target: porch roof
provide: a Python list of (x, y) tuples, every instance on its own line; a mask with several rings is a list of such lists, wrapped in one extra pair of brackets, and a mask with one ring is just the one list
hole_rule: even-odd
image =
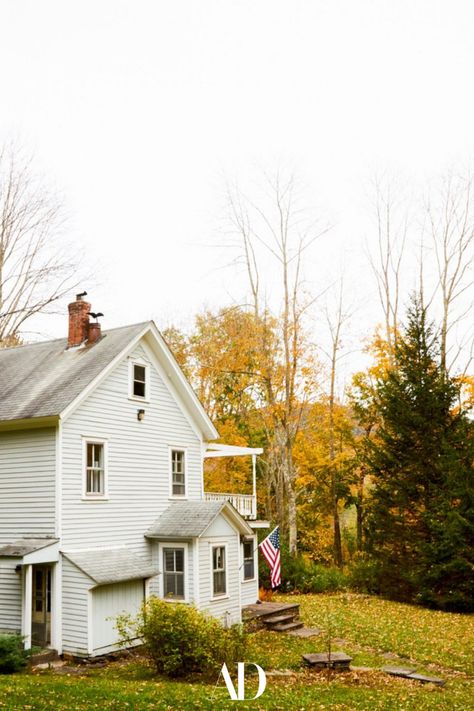
[(204, 458), (226, 457), (245, 456), (258, 455), (263, 453), (263, 448), (253, 448), (241, 446), (228, 445), (217, 443), (207, 443), (206, 449), (204, 453)]
[(240, 515), (236, 509), (227, 501), (199, 501), (179, 501), (173, 502), (146, 532), (144, 537), (151, 538), (196, 538), (202, 535), (221, 512), (225, 511), (242, 533), (253, 533), (248, 524)]
[(0, 547), (0, 557), (6, 557), (23, 558), (24, 556), (57, 543), (60, 539), (50, 538), (47, 539), (43, 538), (24, 538)]
[(92, 549), (66, 552), (62, 554), (97, 584), (108, 584), (153, 577), (159, 573), (158, 569), (153, 566), (132, 551), (126, 548), (118, 548), (114, 549)]

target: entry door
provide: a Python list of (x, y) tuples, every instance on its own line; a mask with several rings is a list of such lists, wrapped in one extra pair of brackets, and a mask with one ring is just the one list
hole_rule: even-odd
[(51, 642), (51, 566), (47, 565), (33, 565), (32, 607), (32, 644), (41, 647), (47, 647)]

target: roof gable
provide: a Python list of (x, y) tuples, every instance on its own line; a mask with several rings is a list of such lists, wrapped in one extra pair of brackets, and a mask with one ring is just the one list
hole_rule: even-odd
[(40, 418), (65, 417), (97, 386), (120, 359), (143, 336), (153, 352), (163, 371), (176, 390), (184, 405), (196, 422), (199, 430), (205, 439), (214, 439), (219, 435), (153, 322), (145, 322), (105, 331), (102, 338), (95, 344), (66, 349), (67, 339), (61, 339), (0, 350), (0, 423), (31, 420)]
[(219, 515), (224, 515), (240, 533), (251, 535), (253, 531), (249, 525), (229, 502), (210, 502), (200, 500), (196, 501), (180, 501), (172, 502), (169, 506), (157, 520), (145, 533), (145, 537), (150, 538), (175, 539), (184, 538), (194, 538), (202, 536)]
[(105, 332), (101, 340), (90, 346), (66, 349), (68, 339), (60, 339), (0, 350), (0, 421), (5, 421), (44, 417), (59, 416), (63, 410), (81, 394), (84, 390), (127, 345), (134, 336), (141, 332), (146, 324), (137, 325), (113, 329)]

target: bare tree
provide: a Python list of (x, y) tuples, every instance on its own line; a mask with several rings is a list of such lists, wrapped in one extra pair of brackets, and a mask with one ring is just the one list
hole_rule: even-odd
[[(272, 449), (269, 458), (277, 492), (285, 492), (290, 553), (294, 555), (297, 550), (297, 504), (295, 484), (297, 472), (293, 456), (293, 448), (301, 423), (302, 414), (309, 394), (304, 385), (304, 364), (309, 352), (305, 347), (304, 313), (315, 300), (305, 293), (302, 271), (302, 258), (315, 240), (327, 231), (328, 226), (321, 226), (319, 219), (308, 219), (308, 211), (302, 207), (300, 194), (294, 176), (283, 177), (280, 170), (273, 176), (265, 175), (264, 184), (267, 198), (261, 202), (249, 199), (238, 188), (228, 189), (228, 202), (230, 219), (239, 239), (241, 252), (248, 277), (256, 316), (264, 322), (266, 306), (261, 304), (262, 261), (270, 260), (269, 269), (274, 270), (273, 264), (277, 266), (281, 295), (279, 318), (281, 357), (276, 363), (275, 354), (270, 353), (262, 376), (265, 386), (272, 433), (271, 437)], [(268, 350), (266, 329), (262, 329), (262, 352)]]
[(376, 278), (379, 298), (384, 317), (384, 325), (385, 335), (389, 348), (390, 357), (393, 358), (399, 325), (400, 292), (403, 260), (406, 245), (409, 222), (409, 214), (404, 196), (395, 179), (385, 176), (374, 178), (374, 210), (376, 219), (377, 239), (376, 254), (369, 254), (370, 263)]
[(453, 332), (471, 310), (473, 303), (472, 299), (463, 302), (463, 298), (473, 285), (472, 268), (474, 261), (474, 220), (473, 183), (470, 171), (458, 176), (451, 172), (442, 179), (440, 188), (427, 199), (426, 209), (438, 272), (438, 283), (441, 299), (441, 319), (440, 334), (442, 367), (448, 372), (454, 366), (464, 348), (468, 347), (470, 351), (467, 361), (466, 368), (472, 360), (473, 350), (472, 331), (466, 330), (464, 337), (456, 342)]
[(334, 560), (337, 566), (342, 566), (343, 560), (339, 508), (339, 474), (336, 459), (336, 435), (335, 416), (336, 394), (336, 377), (338, 365), (341, 355), (341, 337), (344, 326), (350, 317), (344, 306), (343, 282), (341, 278), (335, 311), (332, 315), (326, 308), (326, 318), (328, 326), (330, 339), (330, 349), (328, 355), (330, 366), (329, 393), (329, 447), (330, 481), (334, 543)]
[(26, 159), (21, 150), (12, 145), (6, 145), (0, 151), (0, 342), (14, 342), (29, 319), (36, 314), (48, 311), (55, 302), (76, 285), (75, 278), (77, 265), (74, 259), (60, 243), (60, 231), (64, 223), (64, 215), (61, 202), (34, 173), (31, 159)]

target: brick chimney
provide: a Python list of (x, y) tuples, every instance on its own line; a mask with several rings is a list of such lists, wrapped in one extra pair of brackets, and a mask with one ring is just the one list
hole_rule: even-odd
[(98, 321), (89, 323), (88, 330), (88, 335), (87, 344), (90, 345), (98, 341), (101, 337), (101, 325)]
[(76, 300), (68, 305), (69, 317), (68, 344), (68, 348), (80, 345), (82, 343), (89, 337), (89, 314), (91, 307), (90, 303), (83, 301), (82, 297), (87, 293), (83, 293), (76, 296)]

